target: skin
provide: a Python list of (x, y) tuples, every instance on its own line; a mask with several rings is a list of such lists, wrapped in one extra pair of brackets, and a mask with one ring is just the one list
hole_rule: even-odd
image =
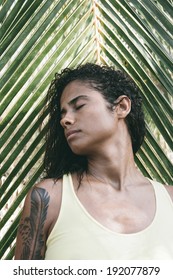
[[(90, 215), (101, 224), (107, 228), (113, 231), (126, 234), (141, 231), (151, 224), (155, 214), (156, 206), (154, 191), (150, 181), (141, 174), (135, 165), (130, 136), (125, 121), (126, 117), (130, 111), (131, 107), (131, 103), (127, 96), (122, 96), (117, 99), (118, 105), (112, 110), (108, 109), (109, 105), (98, 91), (90, 88), (87, 84), (77, 81), (73, 81), (67, 85), (63, 92), (61, 99), (61, 123), (68, 143), (73, 152), (80, 155), (86, 155), (88, 159), (88, 172), (84, 176), (81, 184), (79, 188), (76, 174), (72, 174), (73, 183), (76, 194), (78, 198)], [(15, 259), (44, 259), (46, 247), (46, 241), (58, 217), (60, 209), (62, 193), (62, 180), (59, 180), (55, 183), (52, 179), (47, 179), (36, 185), (27, 195), (18, 232)], [(173, 188), (170, 186), (165, 187), (173, 200)]]

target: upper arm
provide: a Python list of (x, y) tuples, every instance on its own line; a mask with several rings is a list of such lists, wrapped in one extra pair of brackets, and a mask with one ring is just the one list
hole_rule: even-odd
[(15, 259), (44, 259), (47, 229), (47, 216), (50, 200), (50, 196), (48, 192), (45, 188), (39, 187), (33, 187), (29, 192), (25, 200), (24, 206), (19, 226), (18, 231), (17, 238), (15, 255)]

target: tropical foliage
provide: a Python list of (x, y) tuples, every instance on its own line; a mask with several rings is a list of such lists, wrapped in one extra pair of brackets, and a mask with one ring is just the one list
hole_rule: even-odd
[(136, 162), (144, 175), (169, 184), (173, 182), (172, 175), (171, 153), (173, 145), (172, 114), (172, 92), (173, 84), (172, 63), (173, 51), (172, 20), (173, 4), (172, 0), (89, 0), (22, 0), (0, 0), (1, 40), (0, 50), (1, 54), (1, 87), (0, 101), (1, 125), (0, 129), (1, 135), (1, 199), (0, 203), (1, 215), (1, 237), (0, 254), (1, 258), (9, 259), (13, 258), (16, 234), (22, 203), (27, 192), (41, 176), (43, 171), (42, 162), (42, 156), (44, 152), (44, 137), (46, 129), (46, 110), (43, 114), (44, 100), (48, 86), (53, 78), (55, 73), (66, 67), (72, 67), (82, 63), (89, 62), (111, 65), (126, 70), (138, 84), (142, 91), (147, 125), (147, 136), (144, 144), (136, 157)]

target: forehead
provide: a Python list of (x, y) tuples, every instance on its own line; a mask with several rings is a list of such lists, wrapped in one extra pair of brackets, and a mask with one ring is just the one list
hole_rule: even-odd
[(79, 96), (86, 96), (87, 99), (87, 97), (90, 99), (103, 98), (101, 93), (92, 87), (89, 83), (89, 82), (76, 81), (72, 81), (65, 87), (62, 93), (60, 101), (61, 106), (66, 105), (64, 104), (68, 103), (75, 98)]

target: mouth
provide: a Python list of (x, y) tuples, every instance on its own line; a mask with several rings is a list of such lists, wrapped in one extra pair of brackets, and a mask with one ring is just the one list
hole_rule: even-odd
[(67, 131), (65, 135), (67, 140), (70, 138), (71, 138), (75, 135), (81, 131), (79, 130), (70, 130), (68, 131)]

